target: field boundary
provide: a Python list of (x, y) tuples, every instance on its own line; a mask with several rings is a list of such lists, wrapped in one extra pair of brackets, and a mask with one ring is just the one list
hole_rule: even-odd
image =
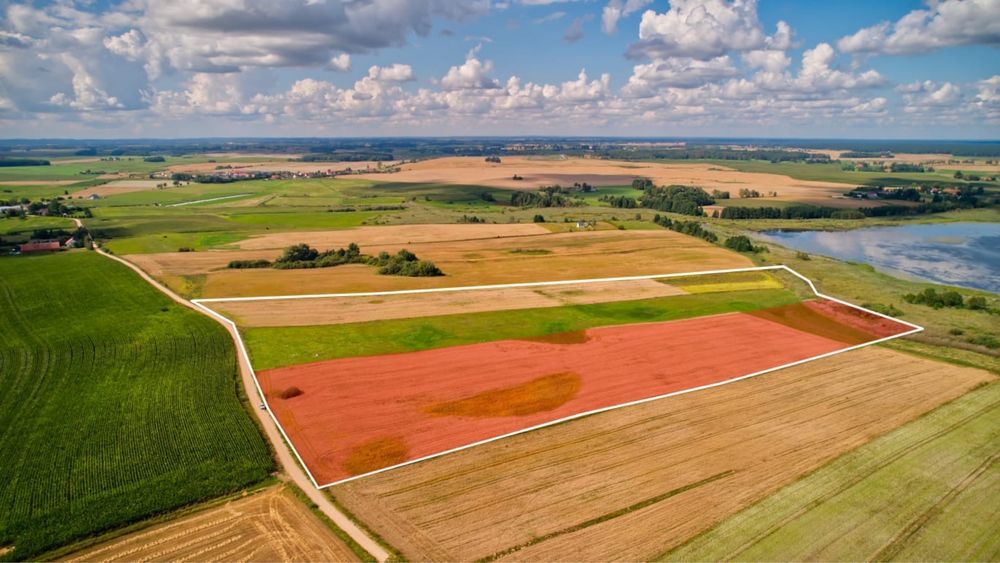
[[(721, 386), (895, 339), (922, 332), (924, 327), (821, 293), (810, 279), (786, 265), (781, 265), (662, 274), (585, 279), (420, 289), (366, 292), (193, 299), (191, 303), (207, 314), (232, 327), (237, 337), (238, 350), (248, 366), (262, 404), (306, 474), (317, 489), (323, 489), (363, 478), (532, 431), (600, 413)], [(583, 412), (471, 443), (372, 471), (320, 485), (317, 481), (273, 412), (260, 384), (238, 327), (234, 321), (205, 305), (211, 303), (333, 298), (368, 297), (533, 287), (543, 287), (564, 285), (664, 279), (705, 275), (778, 270), (787, 272), (804, 281), (816, 296), (910, 327), (908, 331), (758, 371), (730, 379), (709, 384)]]

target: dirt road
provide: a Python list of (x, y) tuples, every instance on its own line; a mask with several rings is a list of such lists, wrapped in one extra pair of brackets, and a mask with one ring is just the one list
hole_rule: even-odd
[[(388, 552), (372, 539), (342, 512), (320, 491), (314, 485), (292, 456), (274, 422), (265, 412), (255, 408), (254, 411), (268, 439), (271, 443), (283, 470), (281, 477), (289, 479), (301, 488), (311, 500), (339, 527), (380, 562), (389, 558)], [(204, 314), (204, 311), (162, 285), (138, 267), (128, 261), (108, 253), (96, 246), (97, 252), (128, 267), (137, 273), (141, 278), (176, 302)], [(241, 377), (245, 391), (251, 403), (256, 404), (260, 401), (252, 376), (250, 367), (242, 355), (237, 354)], [(235, 343), (239, 341), (235, 328), (224, 323), (220, 323), (229, 331)]]

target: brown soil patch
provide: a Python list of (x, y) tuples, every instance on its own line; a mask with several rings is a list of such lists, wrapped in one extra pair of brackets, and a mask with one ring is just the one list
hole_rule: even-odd
[(579, 389), (581, 384), (581, 377), (571, 371), (543, 376), (519, 385), (482, 392), (466, 398), (430, 405), (424, 411), (433, 416), (450, 416), (484, 418), (522, 416), (549, 411), (561, 406), (571, 399)]
[(586, 331), (580, 331), (571, 331), (546, 335), (524, 339), (527, 341), (551, 343), (552, 344), (583, 344), (590, 340)]
[(101, 185), (92, 187), (73, 194), (75, 197), (84, 198), (94, 194), (103, 197), (140, 191), (149, 191), (157, 189), (157, 185), (165, 183), (172, 185), (171, 180), (116, 180)]
[(370, 321), (530, 308), (539, 308), (653, 298), (683, 294), (684, 290), (652, 280), (579, 284), (534, 288), (513, 288), (383, 296), (375, 299), (357, 297), (238, 302), (207, 304), (230, 318), (237, 318), (241, 326), (250, 327), (273, 326), (307, 326), (323, 324), (338, 324)]
[(358, 561), (357, 556), (291, 492), (277, 486), (233, 501), (114, 539), (71, 555), (69, 561), (251, 561)]
[[(671, 162), (667, 163), (632, 162), (584, 158), (538, 159), (523, 157), (503, 157), (501, 164), (489, 163), (478, 157), (446, 157), (402, 165), (399, 173), (360, 176), (378, 181), (416, 183), (446, 183), (464, 185), (475, 185), (519, 189), (533, 189), (545, 185), (558, 184), (566, 186), (578, 182), (586, 182), (596, 186), (629, 185), (634, 177), (648, 177), (662, 185), (678, 184), (702, 186), (708, 189), (721, 189), (733, 192), (745, 186), (763, 191), (776, 191), (780, 196), (776, 199), (831, 198), (850, 190), (854, 186), (838, 183), (798, 180), (779, 174), (743, 172), (713, 164)], [(517, 181), (512, 179), (514, 173), (525, 179)]]
[[(666, 230), (632, 231), (614, 230), (539, 234), (529, 236), (405, 244), (360, 244), (362, 251), (373, 254), (383, 250), (394, 253), (404, 246), (424, 259), (432, 260), (447, 275), (433, 278), (411, 278), (377, 275), (374, 269), (363, 265), (351, 265), (325, 269), (299, 270), (227, 270), (227, 262), (238, 259), (274, 259), (280, 252), (276, 250), (256, 250), (130, 255), (130, 259), (148, 272), (173, 286), (177, 278), (172, 282), (167, 276), (208, 274), (200, 297), (213, 297), (374, 291), (624, 276), (746, 267), (754, 265), (746, 257), (692, 237)], [(517, 248), (549, 250), (551, 254), (510, 253)], [(322, 248), (337, 248), (332, 244), (313, 245)]]
[(403, 462), (407, 459), (408, 448), (402, 438), (394, 436), (375, 438), (355, 447), (346, 458), (343, 465), (348, 475), (358, 475)]
[(572, 560), (579, 561), (650, 560), (838, 456), (993, 378), (984, 371), (953, 366), (873, 347), (858, 350), (713, 389), (607, 412), (495, 442), (331, 488), (332, 495), (411, 560), (475, 560), (520, 547), (508, 557), (519, 560)]
[[(594, 328), (586, 330), (587, 343), (555, 344), (512, 339), (404, 353), (330, 360), (266, 370), (257, 373), (265, 394), (294, 385), (306, 392), (298, 399), (273, 403), (271, 408), (318, 482), (329, 483), (345, 478), (343, 460), (354, 455), (355, 448), (370, 441), (403, 435), (408, 450), (406, 459), (416, 459), (588, 411), (714, 383), (844, 348), (840, 342), (746, 314), (733, 313), (675, 321)], [(551, 410), (518, 416), (457, 419), (427, 415), (427, 409), (435, 405), (454, 403), (499, 389), (518, 388), (545, 376), (560, 373), (579, 374), (580, 388), (569, 400)]]
[(815, 310), (823, 315), (833, 319), (839, 323), (853, 328), (879, 338), (885, 337), (911, 330), (910, 327), (886, 318), (833, 301), (823, 299), (821, 300), (812, 300), (804, 302), (805, 306)]
[(445, 242), (549, 234), (548, 230), (541, 225), (533, 224), (426, 224), (414, 225), (368, 226), (330, 231), (310, 231), (275, 233), (255, 236), (236, 244), (239, 248), (245, 250), (282, 249), (288, 246), (304, 242), (318, 248), (342, 248), (353, 242), (361, 246), (382, 245), (400, 245), (418, 243), (441, 243)]
[[(910, 327), (872, 315), (862, 316), (863, 312), (859, 311), (855, 315), (848, 311), (852, 309), (838, 304), (830, 305), (826, 299), (821, 303), (801, 302), (779, 307), (753, 311), (748, 314), (849, 344), (858, 344), (879, 338), (908, 331)], [(844, 320), (851, 321), (845, 324)]]

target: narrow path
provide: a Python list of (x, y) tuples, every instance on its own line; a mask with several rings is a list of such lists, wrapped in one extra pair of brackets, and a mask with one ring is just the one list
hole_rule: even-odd
[[(283, 471), (278, 477), (293, 481), (321, 511), (363, 548), (380, 562), (386, 561), (390, 557), (389, 553), (362, 530), (332, 503), (321, 491), (316, 488), (292, 456), (273, 420), (263, 411), (253, 408), (262, 428), (272, 445)], [(205, 316), (205, 312), (161, 284), (140, 268), (125, 259), (109, 254), (95, 244), (94, 248), (97, 253), (122, 264), (134, 271), (149, 284), (179, 304), (192, 309)], [(242, 354), (236, 354), (238, 361), (242, 382), (247, 396), (251, 403), (256, 403), (255, 397), (259, 397), (251, 375), (250, 368)], [(239, 338), (235, 328), (224, 323), (220, 323), (227, 329), (235, 344)], [(81, 222), (75, 219), (79, 227)]]

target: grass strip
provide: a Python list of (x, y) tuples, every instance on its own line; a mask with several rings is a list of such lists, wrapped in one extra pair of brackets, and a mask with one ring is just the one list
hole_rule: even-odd
[(242, 332), (256, 369), (265, 369), (337, 358), (398, 353), (510, 339), (525, 339), (604, 326), (667, 321), (733, 312), (744, 312), (796, 303), (798, 299), (793, 292), (785, 289), (682, 295), (632, 301), (486, 312), (320, 326), (243, 328)]
[(358, 556), (359, 560), (365, 562), (375, 562), (378, 560), (369, 553), (348, 534), (329, 518), (299, 487), (289, 480), (285, 485), (293, 494), (297, 499), (307, 506), (310, 511), (315, 515), (342, 541), (349, 547), (354, 554)]
[(650, 506), (677, 495), (735, 474), (736, 470), (727, 470), (696, 482), (679, 487), (617, 510), (577, 524), (534, 538), (529, 541), (496, 553), (478, 560), (481, 563), (487, 563), (515, 553), (520, 550), (554, 538), (581, 530)]
[(331, 491), (327, 490), (325, 492), (327, 498), (339, 511), (356, 525), (374, 541), (389, 552), (390, 556), (388, 562), (403, 562), (407, 561), (404, 555), (397, 549), (386, 541), (381, 535), (376, 532), (363, 521), (355, 515), (340, 502)]

